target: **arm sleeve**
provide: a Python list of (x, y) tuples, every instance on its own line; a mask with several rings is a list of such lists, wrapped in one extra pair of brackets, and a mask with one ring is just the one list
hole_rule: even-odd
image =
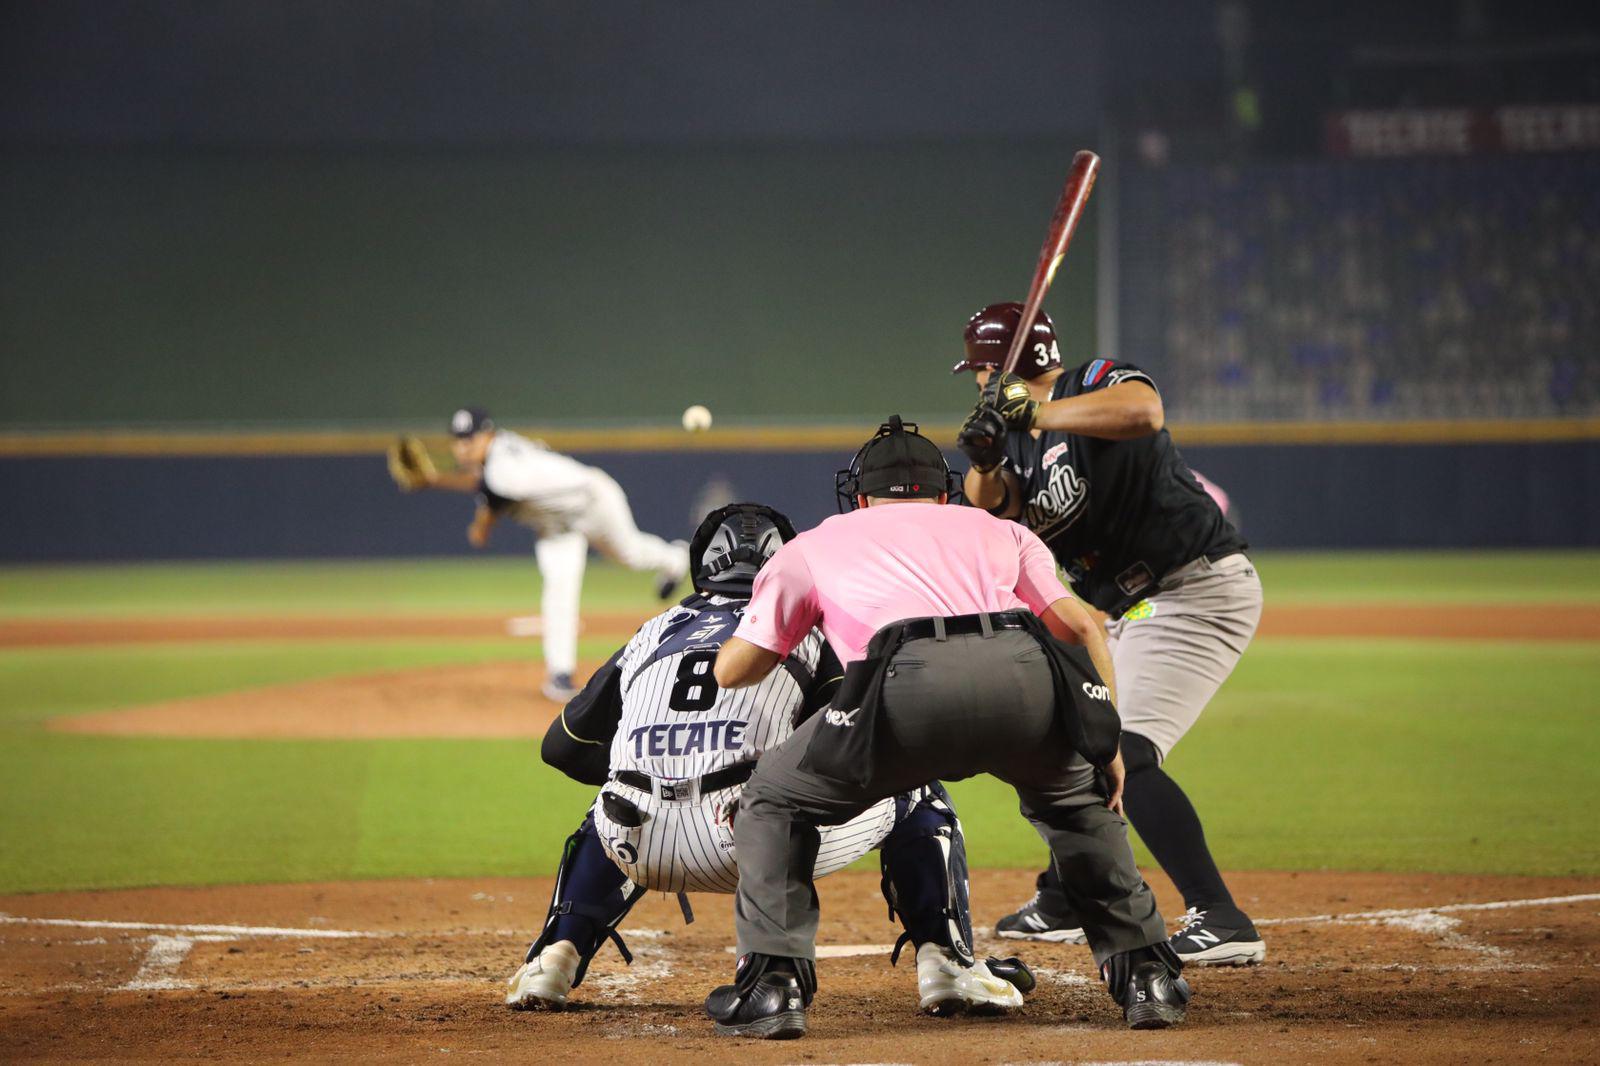
[(792, 542), (779, 549), (757, 574), (751, 597), (735, 636), (782, 656), (787, 656), (809, 631), (821, 621), (821, 612), (812, 575), (797, 542)]
[(617, 651), (588, 681), (550, 725), (541, 744), (541, 756), (544, 762), (577, 781), (592, 785), (603, 785), (609, 776), (610, 743), (618, 727), (622, 709), (620, 686), (622, 671), (619, 664), (626, 647)]
[(1130, 363), (1112, 359), (1094, 359), (1074, 372), (1071, 395), (1080, 395), (1104, 389), (1128, 381), (1138, 381), (1159, 392), (1153, 378), (1144, 370)]
[(1056, 561), (1039, 537), (1021, 525), (1012, 523), (1018, 541), (1019, 559), (1019, 573), (1015, 591), (1036, 615), (1042, 615), (1052, 603), (1070, 594), (1057, 575)]

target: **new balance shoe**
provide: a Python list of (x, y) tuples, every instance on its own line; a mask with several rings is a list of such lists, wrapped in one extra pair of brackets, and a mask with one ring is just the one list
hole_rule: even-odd
[(1212, 916), (1212, 912), (1191, 908), (1179, 918), (1181, 928), (1168, 939), (1171, 947), (1186, 965), (1213, 966), (1238, 966), (1260, 964), (1266, 957), (1265, 944), (1248, 918), (1236, 912), (1236, 917)]
[(571, 674), (565, 673), (556, 673), (548, 676), (541, 689), (543, 696), (550, 701), (564, 704), (575, 696), (579, 690), (574, 686)]
[(1134, 968), (1122, 1001), (1125, 1019), (1130, 1029), (1141, 1030), (1165, 1028), (1182, 1022), (1186, 1015), (1186, 1005), (1191, 995), (1189, 986), (1183, 978), (1175, 975), (1165, 963), (1158, 961), (1145, 961)]
[[(916, 957), (920, 1010), (936, 1016), (947, 1016), (969, 1011), (976, 1013), (1001, 1013), (1023, 1006), (1023, 994), (1015, 983), (992, 972), (985, 961), (979, 960), (969, 967), (960, 964), (954, 950), (929, 942), (918, 948)], [(1026, 980), (1031, 983), (1033, 977), (1029, 973)]]
[(564, 1010), (580, 960), (579, 954), (572, 942), (562, 940), (544, 949), (539, 956), (523, 964), (509, 980), (510, 991), (506, 997), (506, 1004), (516, 1010), (530, 1010), (545, 1009), (555, 1011)]
[(760, 975), (746, 994), (740, 996), (737, 984), (721, 986), (709, 995), (705, 1003), (705, 1012), (715, 1021), (716, 1035), (771, 1039), (795, 1039), (806, 1033), (806, 1010), (802, 988), (796, 974), (777, 971), (769, 971)]
[(998, 920), (995, 926), (995, 933), (1002, 938), (1073, 944), (1087, 943), (1081, 924), (1060, 892), (1042, 887), (1018, 910)]

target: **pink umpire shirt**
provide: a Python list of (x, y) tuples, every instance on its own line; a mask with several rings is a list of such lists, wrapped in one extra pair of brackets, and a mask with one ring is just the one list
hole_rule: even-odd
[(914, 617), (951, 616), (1026, 608), (1038, 615), (1069, 593), (1057, 576), (1055, 560), (1039, 538), (1017, 522), (998, 519), (977, 508), (953, 505), (898, 503), (865, 508), (830, 518), (783, 546), (761, 569), (736, 636), (785, 657), (808, 631), (817, 624), (844, 663), (863, 658), (873, 633), (889, 623)]

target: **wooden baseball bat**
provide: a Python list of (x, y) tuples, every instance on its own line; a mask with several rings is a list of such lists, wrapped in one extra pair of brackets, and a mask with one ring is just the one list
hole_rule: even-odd
[(1003, 373), (1014, 371), (1041, 305), (1073, 236), (1098, 173), (1100, 158), (1091, 151), (1084, 150), (1076, 153), (1067, 179), (1054, 211), (1032, 280), (1020, 322), (1002, 367)]

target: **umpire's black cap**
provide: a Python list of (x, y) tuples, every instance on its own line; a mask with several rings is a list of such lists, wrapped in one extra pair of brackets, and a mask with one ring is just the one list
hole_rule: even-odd
[(450, 434), (457, 438), (466, 438), (494, 428), (494, 424), (484, 407), (463, 407), (455, 411), (450, 420)]
[(854, 508), (856, 495), (889, 498), (934, 498), (947, 493), (954, 495), (953, 479), (945, 457), (937, 445), (919, 434), (917, 424), (904, 422), (899, 415), (893, 415), (879, 427), (877, 434), (858, 451), (848, 470), (840, 471), (835, 483), (842, 509)]

